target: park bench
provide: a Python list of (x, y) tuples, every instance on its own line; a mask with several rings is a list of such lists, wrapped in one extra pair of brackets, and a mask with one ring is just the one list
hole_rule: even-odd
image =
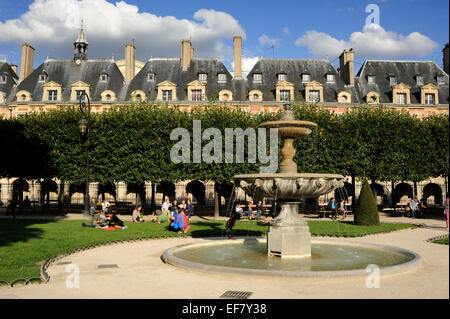
[(394, 207), (394, 212), (398, 217), (398, 215), (403, 216), (403, 215), (405, 212), (406, 208), (408, 204), (409, 203), (403, 202), (398, 202)]

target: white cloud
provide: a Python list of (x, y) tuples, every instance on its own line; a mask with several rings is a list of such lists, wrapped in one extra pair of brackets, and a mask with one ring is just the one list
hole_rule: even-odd
[(265, 33), (258, 38), (259, 43), (261, 46), (270, 45), (277, 45), (279, 42), (279, 40), (266, 35)]
[(245, 32), (237, 20), (227, 13), (213, 10), (202, 9), (195, 12), (192, 19), (181, 19), (171, 16), (159, 16), (146, 12), (139, 12), (139, 8), (122, 1), (113, 4), (103, 0), (34, 0), (27, 12), (18, 18), (0, 22), (0, 43), (15, 43), (19, 45), (25, 42), (31, 43), (36, 49), (36, 54), (44, 57), (49, 54), (51, 58), (70, 58), (73, 53), (73, 43), (77, 35), (81, 19), (84, 19), (86, 39), (89, 43), (88, 54), (89, 58), (110, 58), (113, 52), (118, 60), (124, 56), (124, 47), (126, 43), (134, 39), (137, 50), (136, 55), (138, 59), (146, 61), (150, 56), (157, 57), (179, 57), (181, 40), (191, 38), (197, 57), (217, 57), (233, 50), (223, 41), (238, 35), (245, 37)]
[(413, 32), (406, 36), (392, 31), (387, 31), (377, 24), (365, 25), (362, 32), (353, 32), (348, 41), (334, 38), (328, 34), (312, 30), (307, 32), (295, 41), (295, 46), (306, 46), (317, 58), (325, 58), (326, 55), (332, 58), (339, 56), (344, 49), (354, 48), (355, 53), (358, 57), (379, 58), (402, 58), (421, 57), (425, 56), (436, 49), (438, 44), (426, 36), (418, 32)]
[[(242, 76), (245, 78), (252, 69), (257, 62), (259, 61), (260, 57), (250, 57), (242, 55)], [(234, 76), (234, 60), (230, 63), (233, 70), (229, 72)]]
[(290, 36), (290, 29), (288, 27), (284, 27), (283, 29), (283, 33), (288, 36), (289, 34)]

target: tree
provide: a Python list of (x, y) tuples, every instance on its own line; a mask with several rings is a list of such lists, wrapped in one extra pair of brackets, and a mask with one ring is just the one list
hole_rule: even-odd
[(354, 215), (354, 223), (357, 225), (364, 225), (368, 226), (379, 225), (380, 222), (376, 202), (371, 189), (367, 180), (365, 180), (359, 197), (357, 203), (356, 207), (356, 211)]

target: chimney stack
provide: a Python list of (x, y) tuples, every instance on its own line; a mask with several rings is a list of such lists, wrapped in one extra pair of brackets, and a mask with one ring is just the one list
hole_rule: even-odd
[(343, 53), (339, 56), (340, 62), (340, 75), (342, 79), (346, 84), (347, 85), (354, 85), (354, 52), (352, 47), (349, 51), (348, 51), (344, 49)]
[(449, 43), (447, 43), (442, 51), (443, 53), (443, 66), (444, 70), (448, 75), (449, 73)]
[(193, 57), (194, 53), (194, 49), (191, 44), (190, 40), (182, 40), (181, 51), (181, 59), (182, 71), (187, 71), (188, 67), (189, 69), (190, 62)]
[(125, 48), (125, 81), (129, 83), (134, 78), (135, 74), (135, 47), (133, 43), (128, 43)]
[(242, 78), (242, 37), (240, 36), (236, 36), (233, 38), (234, 42), (234, 77), (239, 79)]
[(23, 81), (27, 76), (31, 74), (33, 70), (34, 60), (34, 53), (35, 49), (29, 44), (26, 43), (22, 45), (22, 52), (20, 68), (19, 82)]

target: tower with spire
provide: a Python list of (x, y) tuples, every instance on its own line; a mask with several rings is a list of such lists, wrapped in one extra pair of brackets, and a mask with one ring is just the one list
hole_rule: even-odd
[(75, 61), (80, 60), (87, 60), (87, 53), (88, 43), (86, 40), (83, 29), (83, 21), (81, 21), (80, 31), (78, 35), (78, 37), (74, 43), (74, 59)]

